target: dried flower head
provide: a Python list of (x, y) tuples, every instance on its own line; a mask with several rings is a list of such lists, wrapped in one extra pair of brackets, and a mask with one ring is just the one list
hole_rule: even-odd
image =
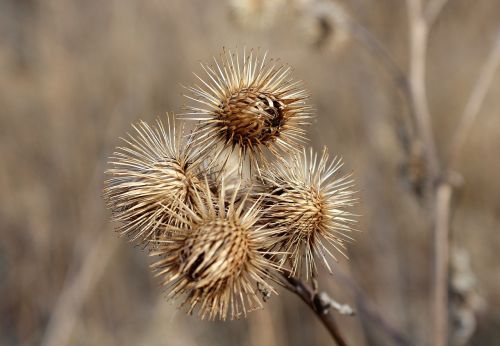
[(168, 121), (166, 129), (161, 121), (157, 120), (157, 126), (151, 126), (144, 122), (134, 126), (135, 133), (124, 140), (126, 145), (118, 148), (109, 161), (114, 166), (106, 171), (109, 178), (106, 182), (104, 194), (107, 204), (113, 214), (113, 218), (119, 225), (117, 231), (136, 243), (145, 244), (165, 231), (168, 225), (178, 223), (178, 219), (172, 215), (182, 212), (181, 204), (192, 204), (193, 190), (204, 185), (199, 179), (202, 158), (199, 152), (194, 148), (191, 139), (185, 140), (182, 129), (176, 131), (175, 122), (175, 116), (167, 116)]
[(270, 169), (262, 170), (261, 179), (265, 192), (259, 194), (265, 196), (265, 206), (263, 221), (273, 228), (280, 229), (284, 237), (280, 247), (286, 254), (283, 260), (291, 263), (293, 276), (297, 276), (305, 273), (306, 278), (316, 275), (317, 269), (316, 260), (318, 256), (324, 265), (331, 273), (328, 257), (335, 259), (333, 248), (344, 255), (345, 241), (352, 239), (348, 234), (352, 231), (353, 215), (346, 209), (354, 204), (355, 200), (352, 189), (353, 184), (350, 175), (340, 175), (340, 170), (343, 164), (341, 159), (336, 158), (329, 162), (326, 147), (320, 158), (311, 149), (308, 156), (305, 150), (293, 156), (288, 165), (278, 164), (273, 165)]
[(197, 307), (202, 318), (226, 320), (228, 313), (232, 319), (247, 315), (247, 311), (262, 307), (258, 287), (275, 293), (268, 281), (271, 277), (270, 272), (278, 266), (268, 258), (272, 255), (268, 250), (275, 246), (276, 238), (272, 236), (273, 230), (255, 226), (259, 218), (259, 207), (258, 202), (248, 205), (246, 196), (237, 201), (238, 189), (235, 190), (230, 199), (226, 201), (224, 183), (217, 200), (214, 204), (208, 185), (202, 192), (197, 194), (195, 211), (185, 204), (188, 217), (182, 221), (183, 226), (174, 228), (171, 234), (160, 239), (156, 251), (152, 254), (161, 258), (151, 266), (162, 279), (163, 284), (170, 288), (169, 297), (185, 296), (184, 304), (190, 313)]
[(249, 158), (251, 166), (259, 168), (259, 164), (267, 163), (264, 153), (268, 152), (279, 158), (283, 152), (293, 152), (297, 147), (298, 142), (305, 140), (303, 126), (311, 115), (311, 108), (305, 104), (308, 94), (302, 88), (300, 82), (294, 81), (290, 78), (290, 67), (283, 65), (275, 65), (273, 59), (266, 63), (266, 53), (262, 58), (252, 50), (248, 54), (244, 51), (243, 56), (224, 49), (218, 62), (214, 57), (214, 65), (201, 65), (207, 75), (206, 80), (196, 75), (202, 84), (186, 88), (190, 93), (185, 96), (198, 104), (191, 106), (186, 106), (189, 115), (200, 121), (198, 144), (216, 149), (219, 154), (237, 152), (241, 168), (244, 159)]

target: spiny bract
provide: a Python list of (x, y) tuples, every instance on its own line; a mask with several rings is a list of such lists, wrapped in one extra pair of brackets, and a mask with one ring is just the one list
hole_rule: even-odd
[(232, 319), (247, 315), (247, 311), (262, 307), (257, 286), (269, 292), (276, 292), (268, 282), (272, 278), (270, 272), (278, 268), (277, 264), (269, 258), (274, 254), (269, 250), (274, 247), (277, 240), (273, 229), (256, 225), (259, 219), (259, 201), (248, 206), (246, 195), (238, 202), (239, 188), (235, 189), (230, 199), (226, 201), (224, 184), (223, 182), (217, 202), (213, 201), (208, 186), (197, 194), (195, 210), (185, 204), (187, 218), (180, 221), (182, 226), (174, 228), (170, 235), (160, 239), (156, 251), (151, 253), (161, 258), (152, 266), (164, 284), (170, 288), (169, 297), (185, 296), (184, 304), (190, 313), (197, 307), (202, 318), (226, 320), (228, 313)]
[(182, 129), (176, 131), (175, 122), (175, 116), (167, 116), (168, 123), (166, 129), (161, 121), (157, 119), (157, 126), (151, 126), (144, 122), (134, 126), (135, 133), (124, 140), (126, 145), (119, 147), (111, 158), (112, 167), (105, 172), (110, 177), (106, 182), (104, 197), (110, 210), (113, 214), (113, 219), (119, 225), (117, 231), (126, 236), (133, 242), (145, 245), (166, 230), (167, 225), (175, 224), (179, 221), (172, 215), (183, 212), (180, 207), (182, 203), (191, 204), (193, 189), (203, 185), (199, 178), (202, 167), (202, 158), (199, 151), (194, 148), (190, 139), (185, 140)]
[(344, 254), (344, 241), (352, 239), (348, 234), (352, 231), (353, 215), (345, 209), (354, 204), (355, 200), (352, 189), (353, 183), (349, 175), (340, 175), (340, 170), (343, 164), (341, 159), (336, 158), (329, 162), (326, 147), (320, 158), (311, 150), (308, 155), (304, 149), (302, 153), (295, 154), (286, 166), (278, 163), (267, 169), (263, 170), (260, 178), (262, 185), (258, 198), (265, 197), (263, 216), (263, 221), (273, 228), (280, 229), (283, 240), (280, 247), (286, 254), (282, 260), (291, 263), (293, 276), (299, 276), (305, 273), (306, 278), (316, 275), (317, 267), (315, 260), (318, 256), (326, 268), (331, 272), (328, 257), (336, 259), (332, 249)]
[(219, 155), (237, 152), (241, 165), (248, 158), (251, 167), (259, 169), (259, 165), (267, 165), (266, 153), (270, 153), (275, 158), (279, 158), (285, 152), (295, 152), (299, 142), (305, 141), (303, 127), (311, 116), (311, 107), (305, 104), (309, 96), (302, 88), (301, 83), (290, 79), (290, 67), (283, 65), (276, 65), (273, 59), (266, 63), (266, 52), (262, 58), (252, 50), (247, 54), (244, 50), (242, 55), (224, 49), (218, 62), (214, 57), (214, 65), (202, 65), (206, 78), (197, 77), (202, 84), (185, 88), (189, 91), (186, 97), (197, 104), (185, 106), (188, 112), (184, 114), (200, 121), (197, 140), (200, 145), (207, 146), (217, 151)]

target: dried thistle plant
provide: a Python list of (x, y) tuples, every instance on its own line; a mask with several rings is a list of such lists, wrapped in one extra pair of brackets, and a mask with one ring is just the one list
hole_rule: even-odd
[(354, 221), (352, 213), (347, 210), (357, 201), (353, 196), (353, 182), (350, 174), (343, 175), (339, 172), (343, 164), (341, 158), (335, 158), (329, 162), (327, 149), (325, 147), (320, 157), (311, 150), (307, 153), (305, 149), (300, 153), (294, 155), (287, 165), (277, 163), (268, 169), (262, 170), (260, 179), (262, 186), (258, 194), (259, 198), (264, 198), (266, 207), (263, 219), (270, 227), (280, 229), (283, 236), (280, 246), (285, 254), (283, 259), (291, 263), (293, 277), (305, 274), (306, 278), (315, 277), (317, 270), (316, 261), (318, 257), (322, 264), (331, 272), (330, 258), (337, 260), (333, 250), (337, 251), (346, 257), (345, 248), (345, 242), (352, 239), (350, 235)]
[(214, 58), (214, 65), (201, 65), (206, 74), (205, 79), (195, 74), (202, 84), (185, 88), (190, 92), (185, 96), (196, 104), (186, 106), (187, 114), (200, 121), (197, 140), (200, 146), (207, 146), (216, 150), (218, 155), (229, 155), (236, 150), (238, 156), (241, 170), (245, 159), (249, 159), (250, 166), (259, 169), (259, 165), (267, 164), (266, 151), (276, 158), (287, 152), (292, 152), (305, 140), (303, 127), (311, 116), (311, 107), (306, 104), (309, 95), (302, 88), (301, 83), (290, 78), (290, 66), (278, 65), (272, 59), (266, 62), (267, 52), (262, 57), (251, 49), (247, 56), (245, 49), (242, 55), (224, 49), (219, 60)]
[[(202, 65), (208, 76), (206, 81), (199, 77), (203, 86), (188, 87), (190, 94), (186, 96), (200, 105), (188, 106), (189, 114), (201, 121), (189, 135), (175, 127), (175, 117), (168, 116), (167, 128), (159, 119), (154, 127), (143, 122), (133, 127), (135, 131), (112, 156), (104, 196), (118, 226), (118, 232), (145, 246), (156, 259), (151, 268), (167, 289), (169, 298), (183, 298), (183, 304), (189, 313), (197, 311), (202, 318), (227, 320), (246, 316), (248, 312), (261, 307), (271, 293), (276, 293), (273, 284), (278, 283), (300, 296), (317, 314), (336, 340), (342, 339), (327, 312), (335, 304), (322, 293), (314, 291), (300, 280), (303, 270), (307, 278), (315, 275), (317, 257), (331, 271), (328, 257), (335, 258), (332, 248), (343, 253), (345, 241), (350, 239), (352, 215), (347, 209), (354, 203), (351, 177), (340, 175), (341, 159), (329, 161), (326, 148), (320, 158), (312, 152), (300, 151), (299, 143), (305, 139), (303, 127), (311, 116), (311, 108), (306, 103), (308, 96), (299, 83), (290, 79), (290, 68), (259, 57), (253, 50), (243, 56), (224, 50), (219, 61), (215, 60), (215, 66)], [(249, 174), (255, 166), (259, 175)]]
[(268, 257), (273, 253), (269, 250), (275, 246), (274, 229), (263, 226), (256, 226), (259, 219), (259, 201), (255, 202), (248, 206), (246, 195), (237, 201), (239, 189), (235, 189), (230, 199), (226, 201), (226, 194), (223, 181), (217, 201), (212, 200), (212, 194), (207, 182), (204, 191), (196, 192), (195, 209), (185, 204), (186, 219), (179, 217), (181, 227), (172, 227), (173, 231), (158, 241), (157, 249), (151, 255), (161, 257), (152, 267), (165, 285), (170, 287), (169, 297), (185, 296), (185, 303), (190, 313), (198, 306), (201, 318), (218, 319), (226, 320), (228, 313), (232, 319), (246, 316), (247, 312), (262, 307), (257, 287), (264, 287), (267, 291), (276, 292), (269, 283), (271, 278), (270, 271), (278, 269), (278, 265)]
[(182, 204), (191, 205), (194, 189), (202, 187), (202, 183), (199, 179), (203, 163), (201, 153), (193, 144), (190, 138), (183, 138), (183, 128), (176, 129), (174, 116), (167, 115), (167, 127), (158, 119), (156, 126), (151, 126), (143, 121), (133, 127), (135, 132), (124, 139), (125, 145), (117, 148), (109, 163), (114, 167), (107, 170), (106, 174), (110, 177), (106, 182), (104, 197), (115, 221), (119, 224), (117, 231), (135, 243), (145, 245), (165, 231), (167, 225), (178, 223), (178, 219), (173, 215), (183, 213)]

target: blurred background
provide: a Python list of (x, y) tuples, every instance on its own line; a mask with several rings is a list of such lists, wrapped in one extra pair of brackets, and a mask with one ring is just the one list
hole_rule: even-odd
[[(357, 317), (335, 315), (339, 326), (352, 345), (428, 345), (432, 273), (432, 236), (429, 226), (429, 212), (414, 191), (407, 171), (411, 164), (404, 140), (409, 111), (383, 64), (337, 23), (346, 14), (378, 38), (405, 72), (408, 67), (408, 22), (405, 2), (398, 0), (327, 0), (219, 1), (197, 0), (73, 0), (0, 0), (0, 345), (324, 345), (330, 343), (329, 334), (298, 297), (284, 291), (246, 319), (229, 322), (206, 322), (176, 309), (177, 302), (166, 301), (157, 281), (150, 273), (148, 253), (131, 247), (114, 233), (101, 197), (106, 161), (122, 137), (138, 119), (150, 121), (168, 111), (179, 111), (184, 103), (182, 86), (195, 82), (192, 72), (200, 72), (199, 61), (207, 62), (224, 47), (259, 47), (294, 67), (294, 77), (303, 80), (311, 95), (317, 116), (308, 131), (315, 149), (327, 144), (331, 152), (343, 156), (349, 170), (353, 170), (361, 200), (356, 212), (362, 215), (355, 243), (349, 244), (350, 261), (341, 258), (332, 276), (322, 272), (320, 287), (357, 310)], [(500, 345), (500, 156), (500, 75), (497, 71), (457, 163), (464, 184), (456, 190), (452, 205), (451, 314), (451, 345)], [(427, 90), (439, 155), (444, 155), (480, 69), (500, 32), (500, 2), (493, 0), (449, 0), (432, 28), (428, 47)]]

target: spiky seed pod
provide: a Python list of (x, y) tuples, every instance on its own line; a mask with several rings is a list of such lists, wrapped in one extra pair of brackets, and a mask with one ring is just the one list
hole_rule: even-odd
[(343, 164), (339, 157), (329, 161), (327, 151), (325, 147), (320, 158), (311, 149), (308, 156), (305, 150), (293, 156), (288, 165), (276, 163), (269, 169), (262, 170), (260, 179), (262, 183), (260, 197), (265, 196), (263, 215), (263, 222), (268, 223), (270, 228), (281, 229), (281, 234), (284, 238), (280, 245), (281, 249), (287, 254), (281, 259), (290, 263), (292, 276), (300, 276), (305, 274), (306, 278), (315, 277), (317, 270), (316, 259), (318, 258), (331, 273), (329, 258), (336, 260), (334, 249), (344, 255), (345, 241), (352, 239), (349, 234), (352, 230), (353, 214), (347, 210), (357, 201), (353, 196), (353, 182), (350, 175), (341, 175), (340, 170)]
[(109, 178), (105, 184), (104, 195), (108, 208), (113, 212), (113, 220), (119, 224), (117, 231), (136, 243), (145, 245), (165, 231), (168, 225), (178, 225), (178, 218), (173, 216), (178, 213), (183, 214), (182, 203), (191, 205), (194, 189), (203, 186), (203, 182), (199, 180), (200, 168), (202, 161), (199, 150), (194, 147), (192, 141), (184, 136), (182, 128), (176, 130), (175, 117), (167, 115), (167, 128), (158, 118), (156, 126), (151, 126), (144, 122), (133, 126), (135, 133), (124, 139), (126, 145), (118, 148), (110, 159), (110, 163), (113, 167), (105, 171)]
[(274, 254), (268, 251), (275, 246), (277, 237), (273, 236), (274, 230), (256, 226), (259, 216), (259, 202), (252, 203), (249, 207), (245, 197), (238, 201), (239, 190), (235, 189), (231, 199), (226, 200), (224, 182), (217, 202), (213, 202), (208, 186), (196, 197), (197, 210), (194, 210), (187, 206), (188, 218), (182, 221), (183, 227), (176, 227), (171, 236), (167, 236), (160, 240), (158, 248), (151, 255), (161, 257), (152, 267), (162, 281), (163, 285), (169, 287), (169, 298), (184, 296), (189, 314), (197, 307), (202, 318), (225, 320), (229, 314), (231, 319), (246, 316), (247, 312), (262, 307), (257, 286), (271, 292), (275, 292), (269, 282), (272, 270), (278, 269), (277, 265), (268, 258)]
[(224, 49), (219, 60), (214, 58), (214, 65), (202, 65), (207, 77), (202, 78), (195, 74), (202, 84), (186, 88), (189, 92), (185, 96), (197, 104), (186, 107), (188, 116), (200, 121), (199, 140), (200, 145), (207, 146), (227, 155), (235, 151), (238, 155), (240, 167), (245, 159), (249, 159), (250, 167), (259, 168), (259, 164), (267, 164), (266, 151), (279, 158), (283, 152), (294, 152), (299, 142), (305, 141), (303, 127), (311, 116), (311, 107), (305, 104), (309, 96), (302, 88), (301, 83), (290, 79), (290, 66), (278, 65), (272, 60), (266, 61), (267, 52), (261, 57), (252, 50), (248, 54), (244, 51), (241, 57), (236, 53)]

